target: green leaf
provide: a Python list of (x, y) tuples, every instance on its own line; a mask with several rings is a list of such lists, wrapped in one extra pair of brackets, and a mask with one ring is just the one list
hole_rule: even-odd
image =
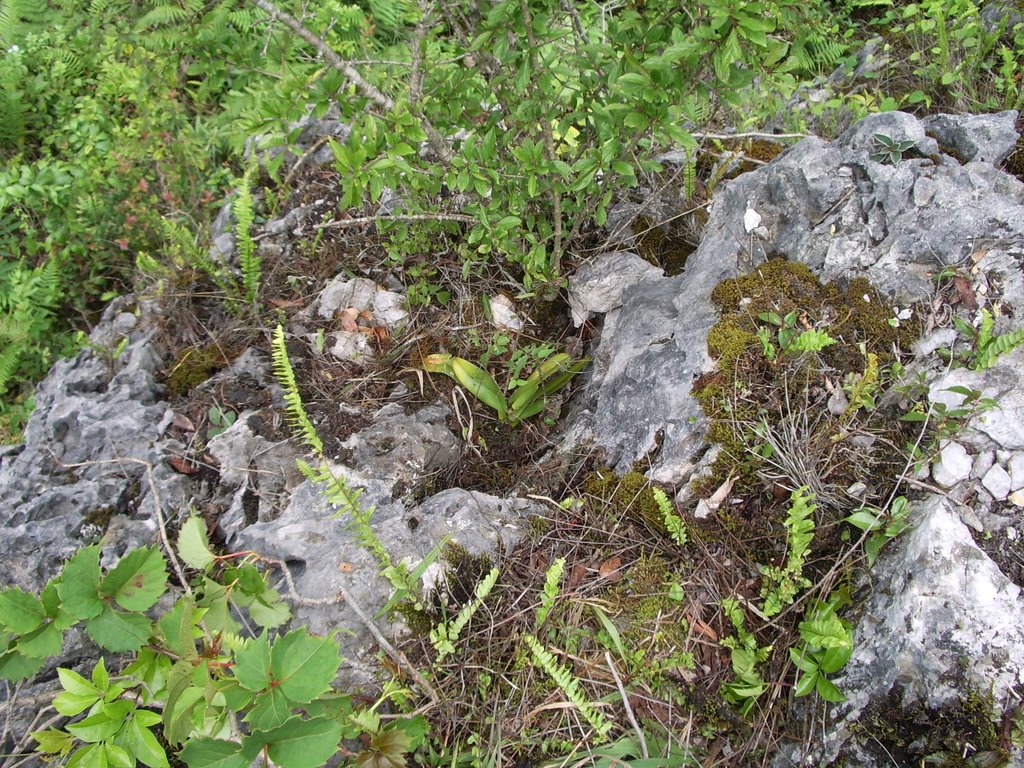
[(252, 640), (243, 647), (236, 651), (235, 658), (235, 663), (232, 669), (235, 678), (242, 687), (254, 692), (258, 692), (267, 688), (271, 681), (270, 673), (271, 663), (270, 644), (265, 632), (260, 636)]
[(274, 676), (282, 692), (295, 702), (308, 703), (321, 694), (329, 691), (341, 663), (340, 649), (333, 637), (310, 637), (304, 627), (292, 631), (276, 641), (271, 653), (271, 660)]
[(145, 616), (134, 614), (126, 614), (117, 611), (106, 605), (102, 614), (86, 622), (86, 630), (90, 638), (103, 648), (116, 652), (136, 651), (148, 641), (151, 635), (151, 623)]
[[(252, 618), (259, 626), (267, 628), (275, 628), (287, 622), (291, 617), (291, 610), (288, 604), (284, 602), (274, 590), (268, 588), (265, 593), (251, 602), (246, 608)], [(268, 597), (273, 599), (268, 601)]]
[(853, 513), (844, 520), (861, 530), (866, 531), (877, 530), (883, 526), (883, 522), (880, 516), (881, 513), (876, 510), (863, 509)]
[(816, 689), (819, 695), (827, 701), (835, 703), (842, 702), (846, 700), (845, 696), (836, 685), (822, 675), (819, 674), (816, 679)]
[(254, 738), (267, 745), (270, 758), (282, 768), (316, 768), (322, 765), (337, 752), (342, 733), (341, 724), (333, 719), (321, 718), (306, 720), (295, 717), (281, 726), (265, 733), (253, 734)]
[(135, 768), (136, 762), (134, 758), (124, 749), (116, 744), (108, 742), (102, 745), (109, 768)]
[(505, 420), (507, 408), (504, 396), (491, 375), (486, 371), (463, 358), (453, 357), (451, 361), (452, 372), (457, 381), (482, 402), (496, 411), (500, 420)]
[(278, 727), (285, 723), (292, 714), (291, 709), (293, 705), (285, 694), (278, 688), (274, 687), (260, 695), (256, 698), (244, 719), (249, 722), (253, 730), (268, 731)]
[(104, 603), (99, 594), (100, 571), (98, 546), (94, 545), (79, 551), (64, 565), (57, 588), (62, 604), (63, 609), (77, 619), (83, 620), (93, 618), (103, 611)]
[(106, 575), (101, 584), (102, 593), (113, 598), (123, 608), (128, 611), (144, 611), (151, 607), (166, 590), (167, 574), (166, 563), (162, 554), (154, 548), (147, 547), (132, 550), (122, 558), (114, 568)]
[(4, 653), (0, 654), (0, 679), (14, 682), (31, 677), (39, 671), (45, 664), (47, 660), (43, 658), (29, 658), (21, 654), (15, 649), (11, 649)]
[(197, 634), (196, 625), (197, 620), (195, 607), (191, 598), (183, 597), (175, 605), (173, 609), (159, 618), (158, 627), (167, 645), (168, 649), (174, 652), (178, 657), (186, 659), (195, 659), (199, 657), (195, 644), (195, 639)]
[[(141, 722), (143, 711), (139, 711), (129, 725), (126, 734), (126, 739), (132, 755), (138, 760), (150, 768), (169, 768), (169, 763), (165, 751), (154, 734)], [(153, 713), (157, 717), (158, 723), (160, 718)]]
[(66, 732), (58, 729), (51, 728), (43, 731), (37, 731), (30, 734), (32, 738), (36, 740), (38, 744), (37, 751), (50, 754), (67, 754), (74, 747), (73, 737)]
[(74, 716), (86, 710), (102, 698), (103, 691), (72, 670), (58, 667), (58, 675), (64, 691), (55, 697), (53, 703), (55, 709), (60, 713), (67, 716)]
[(22, 634), (30, 632), (38, 628), (46, 617), (46, 611), (41, 601), (33, 595), (26, 592), (16, 587), (11, 587), (0, 592), (0, 624), (6, 627), (11, 633)]
[(259, 752), (261, 747), (258, 743), (249, 747), (233, 742), (203, 737), (190, 740), (180, 754), (180, 758), (185, 761), (189, 768), (249, 768), (250, 764)]
[(799, 669), (804, 672), (814, 672), (818, 667), (817, 665), (806, 650), (789, 647), (789, 653), (792, 663)]
[(794, 688), (794, 695), (797, 697), (803, 697), (809, 695), (815, 688), (815, 684), (817, 680), (822, 679), (815, 666), (814, 670), (801, 674)]
[(207, 527), (204, 518), (194, 514), (182, 526), (177, 542), (179, 555), (188, 565), (199, 570), (205, 571), (214, 563), (216, 558), (209, 547)]
[(132, 707), (132, 703), (124, 700), (106, 705), (99, 711), (78, 722), (67, 726), (67, 731), (81, 741), (92, 743), (103, 741), (111, 738), (118, 733), (125, 723), (125, 718)]

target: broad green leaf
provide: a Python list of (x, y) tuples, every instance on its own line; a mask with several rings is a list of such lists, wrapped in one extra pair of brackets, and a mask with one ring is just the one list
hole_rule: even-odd
[(192, 567), (204, 571), (215, 562), (215, 556), (209, 547), (207, 527), (204, 519), (197, 515), (193, 515), (183, 524), (178, 537), (178, 553), (185, 562)]
[(216, 739), (202, 738), (197, 738), (189, 741), (180, 754), (180, 758), (185, 761), (189, 768), (249, 768), (250, 764), (261, 748), (257, 743), (254, 748), (246, 749), (239, 743)]
[(109, 765), (104, 748), (105, 744), (89, 744), (73, 754), (67, 765), (67, 768), (109, 768)]
[(278, 727), (285, 723), (292, 714), (291, 709), (293, 705), (285, 694), (278, 688), (274, 687), (258, 696), (244, 719), (249, 722), (253, 730), (268, 731)]
[(817, 656), (819, 665), (822, 671), (827, 674), (834, 674), (844, 667), (851, 657), (853, 652), (852, 642), (849, 647), (841, 648), (830, 648)]
[(235, 655), (235, 665), (231, 668), (235, 678), (242, 687), (254, 692), (262, 691), (270, 685), (271, 679), (270, 675), (271, 661), (270, 643), (265, 633), (252, 640), (244, 647), (238, 650)]
[(196, 627), (196, 613), (194, 604), (191, 598), (183, 597), (177, 602), (172, 610), (160, 617), (158, 621), (158, 627), (169, 649), (181, 658), (190, 659), (198, 658), (195, 641), (198, 631)]
[(103, 747), (108, 766), (111, 768), (135, 768), (136, 762), (134, 758), (123, 748), (113, 743), (104, 743)]
[(0, 679), (14, 682), (31, 677), (45, 665), (47, 658), (29, 658), (18, 652), (16, 647), (0, 654)]
[(56, 696), (53, 702), (55, 708), (58, 712), (67, 716), (73, 716), (83, 711), (103, 697), (103, 691), (91, 682), (72, 670), (64, 668), (58, 668), (57, 672), (64, 692)]
[(254, 734), (253, 738), (267, 745), (270, 758), (282, 768), (316, 768), (322, 765), (337, 752), (342, 730), (340, 723), (329, 718), (318, 718), (305, 720), (295, 717), (281, 726), (268, 732)]
[(147, 547), (132, 550), (106, 575), (101, 584), (101, 590), (105, 595), (110, 596), (126, 611), (144, 611), (151, 607), (166, 590), (167, 574), (166, 563), (162, 554), (154, 548)]
[(813, 671), (809, 671), (801, 674), (794, 689), (794, 693), (796, 697), (801, 697), (809, 695), (815, 688), (815, 683), (820, 677), (816, 667)]
[[(169, 768), (169, 763), (165, 751), (154, 734), (141, 723), (143, 711), (139, 711), (128, 727), (125, 735), (129, 750), (138, 760), (150, 768)], [(155, 713), (151, 713), (159, 722), (160, 718)]]
[(307, 704), (317, 696), (328, 691), (341, 663), (340, 650), (336, 641), (331, 637), (311, 637), (303, 627), (292, 631), (276, 641), (271, 653), (271, 660), (274, 676), (281, 690), (293, 701)]
[(109, 686), (109, 674), (106, 669), (104, 660), (102, 656), (94, 666), (91, 676), (92, 684), (98, 689), (102, 691), (107, 691)]
[(0, 591), (0, 626), (4, 626), (8, 631), (18, 634), (25, 634), (38, 628), (46, 617), (46, 611), (41, 601), (33, 595), (26, 592), (16, 587), (11, 587)]
[(852, 640), (849, 632), (838, 617), (832, 615), (822, 618), (801, 622), (799, 626), (800, 634), (809, 645), (820, 648), (847, 648), (852, 647)]
[(164, 709), (164, 734), (170, 744), (179, 744), (185, 741), (193, 729), (192, 717), (197, 707), (205, 702), (205, 690), (199, 687), (192, 686), (184, 688), (175, 698), (173, 708)]
[(291, 608), (279, 596), (275, 590), (269, 589), (261, 596), (253, 600), (246, 608), (252, 618), (259, 626), (267, 628), (275, 628), (287, 622), (291, 617)]
[(78, 551), (64, 566), (57, 589), (64, 610), (77, 619), (83, 620), (95, 617), (103, 611), (105, 605), (99, 593), (100, 570), (98, 546), (94, 545)]
[(119, 701), (107, 705), (102, 709), (78, 722), (67, 726), (67, 731), (81, 741), (92, 743), (106, 740), (112, 738), (125, 725), (125, 718), (132, 705), (129, 701)]
[(496, 411), (500, 420), (504, 420), (506, 416), (506, 404), (504, 396), (491, 375), (480, 367), (462, 358), (455, 357), (451, 361), (453, 375), (467, 390), (482, 402)]
[(811, 657), (809, 653), (790, 647), (789, 653), (792, 663), (804, 672), (812, 672), (817, 669), (817, 665)]
[(822, 675), (818, 675), (815, 687), (819, 695), (827, 701), (837, 703), (845, 701), (846, 697), (837, 686)]
[(54, 623), (50, 622), (38, 628), (21, 638), (18, 643), (18, 650), (27, 657), (34, 658), (48, 658), (59, 654), (63, 644), (63, 633)]
[(136, 651), (148, 641), (151, 635), (151, 623), (144, 615), (120, 613), (106, 605), (103, 611), (100, 615), (86, 622), (86, 631), (92, 640), (105, 649), (116, 652)]
[(860, 510), (848, 516), (845, 521), (864, 531), (874, 530), (882, 527), (883, 523), (879, 511)]

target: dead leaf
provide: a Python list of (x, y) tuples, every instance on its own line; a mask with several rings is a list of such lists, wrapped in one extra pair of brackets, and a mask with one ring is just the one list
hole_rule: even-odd
[(955, 275), (952, 280), (956, 293), (950, 304), (961, 303), (967, 308), (975, 311), (978, 307), (978, 303), (971, 281), (961, 275)]
[(269, 298), (268, 303), (274, 307), (284, 309), (289, 308), (300, 307), (305, 304), (305, 300), (301, 299), (281, 299)]
[(199, 466), (187, 458), (178, 456), (175, 456), (168, 459), (168, 464), (176, 471), (181, 474), (190, 475), (197, 473), (199, 470)]
[(342, 326), (345, 331), (354, 332), (359, 329), (358, 323), (359, 311), (353, 307), (348, 307), (337, 312), (337, 317), (341, 320)]
[(572, 591), (581, 584), (587, 573), (587, 569), (585, 565), (581, 563), (577, 563), (573, 568), (566, 586), (568, 591)]
[(622, 577), (621, 569), (622, 563), (621, 557), (614, 556), (605, 560), (600, 566), (598, 572), (600, 578), (605, 579), (611, 582), (618, 582)]
[(192, 421), (186, 416), (180, 413), (174, 412), (172, 418), (171, 425), (185, 432), (195, 432), (195, 427)]
[(709, 625), (700, 619), (695, 618), (688, 614), (687, 616), (694, 631), (709, 639), (712, 643), (717, 643), (719, 639), (717, 632)]
[(705, 517), (717, 511), (720, 507), (728, 498), (736, 478), (729, 476), (709, 498), (698, 501), (698, 507), (695, 513), (698, 517)]
[(352, 563), (348, 562), (341, 562), (338, 566), (338, 570), (343, 573), (349, 574), (355, 572), (355, 567)]

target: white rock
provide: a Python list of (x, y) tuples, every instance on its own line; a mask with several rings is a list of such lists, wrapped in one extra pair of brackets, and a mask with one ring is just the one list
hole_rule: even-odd
[(996, 457), (992, 450), (979, 452), (974, 461), (971, 474), (971, 479), (982, 479), (995, 463)]
[(1017, 507), (1024, 508), (1024, 490), (1018, 490), (1008, 496), (1008, 500)]
[(522, 331), (524, 324), (522, 319), (516, 312), (510, 299), (502, 293), (494, 296), (490, 297), (491, 317), (494, 324), (499, 327), (515, 331)]
[(943, 487), (951, 487), (969, 477), (973, 466), (973, 461), (965, 448), (957, 442), (949, 441), (942, 448), (939, 457), (934, 463), (932, 469), (932, 477), (937, 484)]
[(1007, 463), (1007, 466), (1011, 480), (1011, 490), (1016, 491), (1024, 488), (1024, 453), (1014, 453)]
[(593, 261), (582, 266), (569, 281), (568, 298), (575, 327), (581, 326), (593, 313), (607, 313), (621, 306), (623, 293), (626, 288), (638, 282), (660, 278), (665, 272), (632, 252), (618, 251), (600, 255)]
[(1011, 480), (1010, 476), (1003, 467), (998, 464), (993, 464), (983, 478), (982, 483), (995, 499), (1000, 500), (1004, 500), (1011, 491)]

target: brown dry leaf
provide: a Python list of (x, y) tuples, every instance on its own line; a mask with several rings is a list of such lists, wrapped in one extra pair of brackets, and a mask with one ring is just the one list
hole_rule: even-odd
[(988, 254), (990, 249), (986, 246), (978, 249), (973, 252), (970, 257), (973, 263), (977, 264)]
[(373, 314), (371, 310), (365, 309), (359, 313), (359, 318), (367, 321), (368, 322), (372, 322), (373, 318)]
[(688, 614), (687, 616), (694, 631), (702, 635), (707, 638), (712, 642), (716, 643), (719, 641), (719, 637), (716, 631), (709, 625), (700, 619), (694, 618)]
[(199, 466), (185, 457), (175, 456), (168, 459), (168, 464), (176, 471), (181, 474), (190, 475), (197, 473), (199, 470)]
[(598, 572), (600, 578), (609, 580), (611, 582), (617, 582), (622, 578), (622, 574), (621, 570), (622, 562), (621, 558), (616, 555), (605, 560), (600, 566)]
[(336, 314), (341, 319), (342, 326), (345, 331), (353, 332), (359, 329), (358, 323), (359, 311), (353, 307), (347, 307)]
[(338, 570), (343, 573), (349, 574), (355, 572), (355, 567), (352, 563), (343, 561), (338, 564)]
[(305, 300), (301, 299), (279, 299), (271, 298), (267, 300), (269, 304), (276, 308), (280, 308), (284, 309), (289, 308), (300, 307), (305, 304)]
[(185, 432), (195, 432), (195, 427), (192, 421), (186, 416), (180, 413), (174, 412), (172, 418), (171, 425)]
[(956, 291), (956, 295), (950, 303), (961, 303), (967, 308), (975, 311), (978, 307), (978, 303), (971, 281), (960, 275), (953, 276), (953, 284)]
[(581, 584), (587, 573), (587, 567), (582, 563), (577, 563), (573, 568), (567, 583), (566, 587), (568, 591), (572, 591)]
[(387, 328), (378, 326), (371, 329), (376, 340), (379, 345), (384, 346), (389, 340), (389, 336)]

